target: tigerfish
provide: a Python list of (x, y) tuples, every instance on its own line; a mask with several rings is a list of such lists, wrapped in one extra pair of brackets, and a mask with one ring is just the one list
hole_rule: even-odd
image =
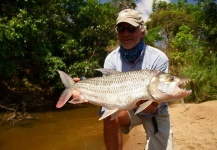
[(88, 102), (95, 105), (101, 106), (107, 108), (99, 120), (101, 120), (111, 115), (111, 119), (115, 119), (119, 112), (123, 110), (131, 110), (137, 107), (136, 103), (142, 100), (148, 100), (139, 106), (139, 107), (135, 113), (136, 114), (140, 112), (150, 105), (154, 101), (159, 103), (164, 102), (168, 102), (186, 97), (191, 95), (192, 91), (184, 88), (184, 87), (190, 80), (158, 71), (150, 70), (140, 70), (124, 72), (118, 72), (113, 70), (107, 69), (94, 69), (102, 72), (105, 76), (99, 77), (91, 78), (79, 81), (80, 82), (75, 83), (71, 77), (62, 71), (58, 70), (62, 82), (66, 88), (61, 95), (56, 105), (57, 108), (61, 108), (69, 99), (71, 97), (74, 90), (78, 91), (80, 93), (79, 97), (74, 98), (69, 102), (73, 104)]

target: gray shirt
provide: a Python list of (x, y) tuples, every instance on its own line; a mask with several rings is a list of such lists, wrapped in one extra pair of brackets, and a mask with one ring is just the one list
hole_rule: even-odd
[[(168, 73), (169, 61), (166, 55), (161, 51), (153, 47), (146, 45), (145, 44), (144, 48), (139, 57), (133, 64), (122, 59), (122, 58), (120, 54), (119, 47), (110, 53), (106, 58), (104, 64), (104, 68), (118, 71), (123, 72), (134, 70), (146, 70), (144, 69), (156, 70)], [(142, 115), (148, 117), (159, 114), (166, 106), (167, 108), (167, 103), (163, 103), (157, 110), (154, 114), (147, 114), (149, 113), (140, 112), (139, 115)], [(101, 109), (104, 110), (105, 108)]]

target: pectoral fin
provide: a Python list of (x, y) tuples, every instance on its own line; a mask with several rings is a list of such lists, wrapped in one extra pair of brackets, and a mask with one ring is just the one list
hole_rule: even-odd
[[(118, 113), (118, 109), (115, 109), (111, 110), (105, 110), (103, 114), (99, 120), (101, 120), (111, 115), (116, 113), (117, 111)], [(114, 119), (113, 115), (111, 119), (111, 120)], [(115, 117), (117, 116), (116, 114)]]
[(154, 100), (151, 99), (149, 100), (146, 102), (145, 102), (139, 106), (139, 107), (135, 113), (136, 114), (142, 111), (148, 107)]
[(109, 120), (114, 120), (118, 115), (118, 114), (121, 112), (117, 111), (111, 115), (111, 119)]

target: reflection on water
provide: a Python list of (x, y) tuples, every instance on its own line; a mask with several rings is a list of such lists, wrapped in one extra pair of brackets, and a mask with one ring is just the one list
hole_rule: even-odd
[(103, 150), (105, 149), (103, 141), (102, 125), (102, 121), (99, 121), (98, 112), (98, 107), (92, 105), (88, 105), (88, 107), (86, 107), (70, 110), (64, 110), (58, 109), (55, 111), (50, 112), (32, 113), (30, 114), (34, 117), (37, 117), (37, 119), (32, 119), (25, 123), (13, 126), (9, 125), (0, 125), (0, 150)]

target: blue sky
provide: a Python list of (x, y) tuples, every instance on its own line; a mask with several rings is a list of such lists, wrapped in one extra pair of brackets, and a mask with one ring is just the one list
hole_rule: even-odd
[[(152, 10), (152, 6), (153, 0), (137, 0), (137, 8), (138, 6), (137, 10), (141, 12), (143, 15), (145, 21), (147, 21), (150, 14), (151, 14)], [(188, 3), (192, 4), (196, 4), (197, 2), (197, 0), (188, 0)], [(176, 2), (179, 0), (162, 0), (160, 1), (172, 2)], [(112, 1), (110, 0), (101, 0), (102, 3), (109, 1)], [(217, 0), (213, 0), (213, 1), (217, 1)]]

